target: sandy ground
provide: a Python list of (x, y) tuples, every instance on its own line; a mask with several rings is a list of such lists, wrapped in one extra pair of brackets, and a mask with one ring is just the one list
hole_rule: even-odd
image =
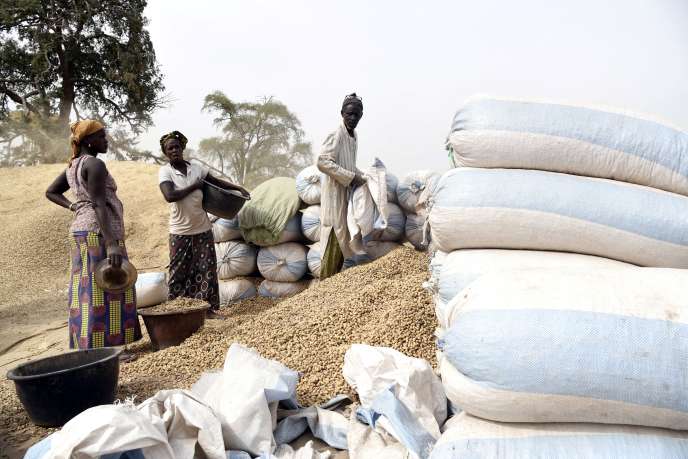
[[(44, 191), (53, 179), (64, 169), (64, 165), (50, 165), (28, 168), (0, 169), (0, 237), (3, 243), (0, 247), (0, 362), (0, 372), (24, 360), (63, 351), (66, 345), (66, 307), (68, 268), (68, 229), (71, 218), (70, 212), (51, 203), (44, 196)], [(157, 167), (138, 163), (115, 162), (108, 165), (118, 184), (120, 197), (124, 203), (128, 251), (136, 268), (163, 266), (167, 263), (167, 206), (157, 188)]]
[[(44, 195), (45, 189), (64, 168), (63, 164), (22, 168), (0, 169), (0, 240), (4, 242), (0, 246), (0, 373), (3, 380), (7, 371), (22, 362), (63, 352), (68, 348), (66, 321), (68, 267), (68, 231), (72, 213), (49, 202)], [(156, 166), (130, 162), (109, 162), (108, 167), (119, 187), (118, 193), (124, 204), (127, 245), (131, 260), (138, 269), (160, 267), (167, 265), (167, 206), (158, 189)], [(0, 457), (21, 457), (20, 453), (2, 442), (4, 436), (0, 431)]]

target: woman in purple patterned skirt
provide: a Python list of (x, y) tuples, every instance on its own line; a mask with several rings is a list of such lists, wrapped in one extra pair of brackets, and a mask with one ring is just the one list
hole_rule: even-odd
[[(70, 348), (85, 349), (127, 345), (141, 338), (141, 331), (136, 309), (136, 295), (133, 287), (123, 293), (115, 294), (103, 291), (95, 282), (94, 273), (97, 264), (108, 257), (112, 265), (119, 266), (127, 256), (124, 240), (123, 206), (116, 193), (117, 187), (104, 162), (96, 158), (98, 154), (107, 152), (108, 143), (104, 126), (96, 120), (81, 120), (71, 124), (71, 156), (68, 167), (50, 186), (46, 192), (46, 197), (53, 202), (75, 213), (75, 217), (70, 229), (71, 263), (69, 293), (69, 330)], [(77, 200), (71, 203), (63, 194), (71, 188)], [(133, 358), (132, 354), (122, 353), (121, 360), (129, 360)]]

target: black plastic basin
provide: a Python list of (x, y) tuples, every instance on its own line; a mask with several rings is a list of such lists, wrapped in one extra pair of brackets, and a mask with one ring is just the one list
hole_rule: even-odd
[(119, 373), (119, 355), (123, 350), (115, 348), (100, 348), (72, 352), (33, 361), (20, 365), (7, 373), (7, 378), (14, 381), (17, 394), (33, 423), (39, 426), (58, 428), (83, 411), (94, 406), (111, 403), (115, 400)]
[(237, 190), (229, 190), (218, 187), (204, 180), (202, 206), (205, 211), (220, 218), (229, 219), (234, 218), (247, 200), (250, 200), (250, 196), (243, 194)]

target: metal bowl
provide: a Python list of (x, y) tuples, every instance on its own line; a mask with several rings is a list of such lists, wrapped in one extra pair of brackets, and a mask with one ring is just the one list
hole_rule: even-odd
[(120, 269), (116, 269), (109, 264), (109, 259), (105, 258), (96, 265), (94, 275), (96, 283), (101, 289), (110, 293), (117, 294), (122, 293), (134, 286), (138, 277), (138, 272), (132, 263), (125, 259), (122, 259), (122, 264)]
[(234, 218), (243, 206), (246, 201), (250, 200), (250, 195), (246, 195), (237, 190), (230, 190), (221, 188), (204, 180), (202, 206), (205, 211), (221, 218), (228, 219)]

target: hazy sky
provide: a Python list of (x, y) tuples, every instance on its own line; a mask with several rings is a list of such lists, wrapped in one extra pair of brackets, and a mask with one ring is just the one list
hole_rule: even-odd
[(142, 138), (141, 147), (157, 149), (159, 135), (175, 128), (185, 133), (194, 148), (200, 139), (216, 134), (211, 115), (200, 113), (204, 95), (222, 89), (233, 100), (246, 101), (270, 94), (285, 103), (299, 118), (316, 154), (324, 137), (340, 123), (339, 112), (343, 96), (355, 90), (364, 100), (364, 117), (359, 125), (359, 167), (368, 166), (377, 155), (398, 175), (422, 168), (445, 170), (448, 166), (444, 143), (454, 113), (466, 98), (476, 93), (511, 97), (545, 99), (611, 106), (653, 114), (683, 128), (688, 128), (688, 0), (677, 0), (463, 1), (271, 1), (149, 0), (149, 28), (169, 93), (176, 99), (169, 108), (155, 113), (155, 125)]

